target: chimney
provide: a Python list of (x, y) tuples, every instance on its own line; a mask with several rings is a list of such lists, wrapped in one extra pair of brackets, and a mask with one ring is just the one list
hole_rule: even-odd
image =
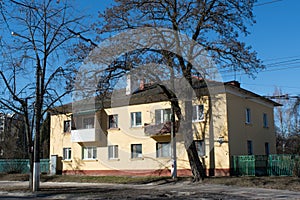
[(126, 95), (130, 95), (131, 93), (131, 79), (130, 74), (127, 74), (126, 79)]
[(144, 90), (145, 85), (144, 78), (140, 79), (139, 91), (140, 90)]
[(240, 83), (237, 81), (228, 81), (230, 82), (226, 82), (225, 85), (232, 85), (236, 87), (240, 88)]

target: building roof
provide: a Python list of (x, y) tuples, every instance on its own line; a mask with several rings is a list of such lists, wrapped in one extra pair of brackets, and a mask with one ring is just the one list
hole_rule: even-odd
[(261, 100), (274, 106), (282, 106), (282, 104), (280, 104), (272, 100), (262, 96), (250, 91), (240, 87), (240, 83), (236, 81), (229, 81), (231, 82), (226, 82), (224, 83), (225, 87), (227, 87), (235, 90), (241, 93), (247, 94), (248, 95), (252, 97), (253, 98), (255, 98)]
[[(77, 114), (84, 113), (88, 111), (95, 111), (100, 110), (104, 108), (117, 107), (132, 105), (146, 104), (151, 103), (166, 101), (170, 101), (170, 95), (166, 94), (166, 90), (168, 90), (164, 85), (156, 83), (151, 84), (144, 84), (143, 88), (139, 88), (130, 95), (126, 95), (125, 89), (116, 90), (102, 98), (98, 97), (95, 97), (78, 101), (60, 106), (50, 110), (49, 112), (52, 114), (73, 113), (74, 109)], [(240, 87), (240, 83), (236, 81), (231, 81), (223, 83), (217, 82), (210, 82), (210, 87), (224, 85), (226, 92), (228, 88), (229, 89), (235, 90), (235, 91), (249, 96), (249, 98), (255, 98), (264, 102), (270, 104), (274, 106), (282, 106), (282, 105), (274, 101), (259, 95), (255, 93)], [(193, 80), (193, 88), (197, 96), (209, 96), (209, 91), (206, 82), (203, 80)]]

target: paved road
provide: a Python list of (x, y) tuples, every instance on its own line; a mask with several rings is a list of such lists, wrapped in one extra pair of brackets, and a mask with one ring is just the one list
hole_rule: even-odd
[(205, 184), (193, 184), (188, 182), (172, 183), (161, 183), (163, 182), (141, 185), (126, 184), (126, 185), (121, 184), (77, 183), (63, 183), (51, 182), (41, 183), (41, 191), (34, 193), (27, 192), (25, 188), (28, 186), (28, 182), (22, 182), (0, 181), (0, 199), (201, 199), (205, 200), (210, 199), (234, 199), (238, 200), (243, 199), (300, 199), (300, 192), (295, 192), (284, 190), (263, 189), (257, 188), (248, 188), (232, 186)]

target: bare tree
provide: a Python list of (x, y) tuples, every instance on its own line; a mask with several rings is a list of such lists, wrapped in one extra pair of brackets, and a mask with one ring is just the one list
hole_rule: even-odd
[(270, 98), (276, 99), (282, 106), (276, 108), (275, 113), (276, 135), (277, 145), (276, 143), (277, 149), (277, 153), (282, 154), (298, 154), (300, 148), (299, 144), (300, 132), (299, 122), (300, 112), (300, 100), (299, 96), (292, 96), (283, 93), (281, 89), (275, 88), (274, 94)]
[[(129, 52), (122, 56), (123, 60), (117, 64), (113, 63), (107, 68), (106, 73), (102, 76), (102, 80), (112, 84), (114, 77), (119, 77), (121, 73), (132, 70), (143, 62), (150, 62), (154, 61), (166, 64), (172, 69), (170, 73), (178, 71), (187, 80), (190, 85), (193, 85), (193, 81), (192, 76), (196, 73), (194, 64), (184, 59), (180, 52), (186, 47), (181, 42), (179, 38), (181, 33), (187, 35), (195, 42), (203, 47), (209, 57), (213, 59), (216, 64), (220, 69), (224, 68), (228, 68), (236, 70), (242, 70), (252, 75), (264, 66), (256, 56), (256, 52), (244, 43), (240, 41), (240, 35), (246, 36), (249, 32), (247, 30), (247, 25), (255, 23), (252, 11), (255, 0), (239, 1), (241, 0), (230, 0), (226, 1), (220, 0), (151, 0), (115, 0), (114, 4), (99, 15), (100, 16), (99, 23), (93, 25), (102, 38), (122, 32), (130, 30), (150, 27), (157, 28), (166, 28), (175, 32), (172, 42), (176, 48), (176, 54), (167, 51), (167, 46), (162, 50), (147, 48), (143, 48), (142, 43), (140, 49), (135, 51)], [(203, 179), (204, 174), (202, 164), (199, 159), (194, 143), (190, 143), (187, 148), (187, 152), (195, 182)], [(189, 46), (187, 58), (193, 58), (194, 54), (199, 54), (198, 49), (193, 45)], [(191, 113), (191, 100), (184, 105), (185, 113)], [(188, 137), (191, 137), (191, 132), (184, 134)], [(191, 116), (186, 116), (188, 122), (191, 120)], [(161, 43), (167, 38), (160, 38)], [(116, 48), (123, 47), (120, 43)], [(179, 120), (183, 117), (178, 116)], [(133, 42), (130, 38), (127, 40)]]
[(69, 30), (78, 29), (83, 16), (76, 15), (68, 3), (64, 1), (47, 0), (43, 1), (19, 0), (10, 0), (8, 1), (0, 1), (0, 6), (1, 16), (0, 20), (1, 26), (1, 53), (0, 80), (2, 94), (0, 98), (0, 104), (7, 109), (24, 117), (25, 130), (28, 147), (27, 149), (30, 160), (31, 176), (30, 186), (33, 191), (39, 190), (39, 170), (40, 148), (40, 140), (41, 124), (48, 109), (54, 106), (71, 91), (70, 83), (74, 68), (67, 68), (64, 62), (68, 52), (66, 51), (72, 47), (71, 39), (75, 37)]

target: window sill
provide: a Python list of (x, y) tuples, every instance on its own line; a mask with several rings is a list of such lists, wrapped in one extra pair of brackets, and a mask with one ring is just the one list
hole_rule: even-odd
[(142, 126), (132, 126), (129, 128), (136, 129), (140, 129), (145, 127), (141, 125)]
[(117, 131), (121, 129), (119, 128), (110, 128), (107, 130), (112, 131)]
[(171, 158), (171, 156), (167, 156), (169, 157), (156, 157), (157, 159), (164, 160), (170, 160)]
[(72, 160), (70, 159), (65, 159), (61, 161), (65, 162), (72, 162)]
[(97, 162), (99, 160), (97, 159), (82, 159), (82, 161), (87, 162)]
[(119, 161), (121, 160), (118, 158), (112, 158), (107, 160), (110, 162), (114, 162)]
[(130, 158), (131, 162), (132, 161), (144, 160), (144, 157), (139, 157), (135, 158)]
[(205, 122), (204, 118), (203, 120), (192, 120), (192, 123)]

